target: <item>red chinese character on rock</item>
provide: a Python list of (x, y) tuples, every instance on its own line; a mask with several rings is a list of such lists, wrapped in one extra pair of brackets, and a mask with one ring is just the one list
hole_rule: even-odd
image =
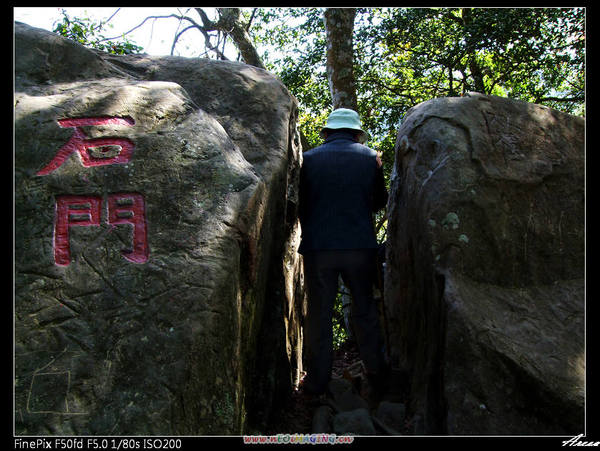
[(118, 194), (112, 194), (108, 196), (108, 224), (133, 224), (133, 251), (122, 251), (122, 254), (125, 259), (134, 263), (145, 263), (148, 259), (147, 232), (145, 217), (145, 205), (143, 196), (140, 194)]
[(102, 197), (90, 196), (63, 195), (57, 197), (56, 202), (55, 228), (54, 235), (54, 255), (56, 264), (62, 266), (66, 266), (70, 264), (69, 228), (73, 226), (96, 226), (100, 225), (101, 206)]
[(60, 167), (73, 152), (77, 151), (80, 155), (83, 166), (88, 167), (113, 164), (118, 163), (123, 164), (129, 162), (135, 145), (130, 139), (109, 137), (88, 139), (80, 127), (98, 125), (118, 125), (131, 126), (136, 123), (131, 117), (91, 117), (87, 118), (63, 119), (58, 121), (60, 127), (67, 128), (75, 128), (75, 132), (67, 143), (61, 147), (53, 159), (43, 168), (37, 172), (38, 176), (46, 175)]
[[(54, 253), (55, 263), (60, 266), (69, 266), (71, 259), (69, 237), (69, 228), (75, 226), (100, 226), (102, 198), (97, 196), (86, 196), (64, 195), (56, 197), (56, 209), (54, 235)], [(112, 225), (125, 224), (131, 224), (133, 228), (133, 250), (122, 250), (123, 257), (133, 263), (144, 263), (148, 260), (149, 254), (147, 239), (147, 230), (145, 216), (145, 203), (142, 194), (132, 193), (109, 194), (107, 205), (107, 222)]]

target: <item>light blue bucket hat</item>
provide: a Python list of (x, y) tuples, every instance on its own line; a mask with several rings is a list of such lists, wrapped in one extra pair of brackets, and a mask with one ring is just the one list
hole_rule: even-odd
[(322, 129), (320, 133), (321, 138), (325, 138), (323, 133), (325, 130), (346, 129), (350, 129), (360, 131), (359, 141), (363, 143), (369, 138), (369, 134), (362, 129), (360, 119), (358, 113), (352, 109), (340, 108), (333, 111), (329, 116), (326, 124)]

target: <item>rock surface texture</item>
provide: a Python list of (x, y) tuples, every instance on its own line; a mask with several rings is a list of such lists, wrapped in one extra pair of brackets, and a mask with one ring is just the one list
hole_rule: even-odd
[(48, 32), (15, 23), (15, 430), (17, 434), (104, 435), (221, 435), (242, 433), (248, 425), (267, 421), (301, 372), (301, 321), (303, 298), (300, 267), (297, 255), (296, 180), (302, 156), (296, 127), (297, 103), (285, 87), (268, 72), (243, 64), (177, 57), (111, 56), (93, 51)]
[(410, 110), (399, 130), (388, 212), (389, 218), (385, 298), (389, 328), (389, 341), (393, 361), (410, 374), (410, 391), (407, 415), (423, 417), (425, 434), (481, 435), (576, 434), (584, 430), (584, 120), (533, 104), (474, 94), (463, 98), (442, 98), (423, 103)]

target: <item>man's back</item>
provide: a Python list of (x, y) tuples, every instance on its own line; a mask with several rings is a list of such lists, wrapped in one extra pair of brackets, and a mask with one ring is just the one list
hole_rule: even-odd
[(303, 237), (299, 252), (330, 249), (369, 249), (377, 247), (372, 220), (372, 213), (384, 206), (387, 201), (382, 169), (378, 167), (376, 160), (376, 152), (354, 141), (352, 133), (339, 131), (329, 135), (324, 144), (305, 153), (300, 182), (300, 217)]
[(302, 384), (307, 394), (319, 395), (324, 393), (331, 377), (333, 336), (332, 331), (332, 315), (340, 276), (351, 292), (353, 326), (362, 361), (365, 366), (370, 386), (379, 386), (379, 375), (384, 374), (386, 361), (376, 304), (373, 295), (377, 244), (373, 224), (373, 212), (384, 206), (387, 198), (381, 162), (374, 151), (358, 143), (368, 139), (368, 133), (363, 131), (357, 111), (339, 107), (329, 115), (326, 126), (320, 132), (326, 143), (305, 153), (300, 178), (300, 218), (302, 229), (302, 240), (299, 251), (303, 254), (304, 274), (308, 300), (305, 322), (305, 358), (307, 374)]

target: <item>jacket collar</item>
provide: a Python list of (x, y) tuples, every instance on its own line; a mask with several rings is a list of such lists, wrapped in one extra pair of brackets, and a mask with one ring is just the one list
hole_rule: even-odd
[(336, 131), (331, 133), (330, 133), (323, 143), (327, 143), (337, 139), (346, 139), (351, 140), (355, 143), (354, 136), (351, 132), (343, 131)]

